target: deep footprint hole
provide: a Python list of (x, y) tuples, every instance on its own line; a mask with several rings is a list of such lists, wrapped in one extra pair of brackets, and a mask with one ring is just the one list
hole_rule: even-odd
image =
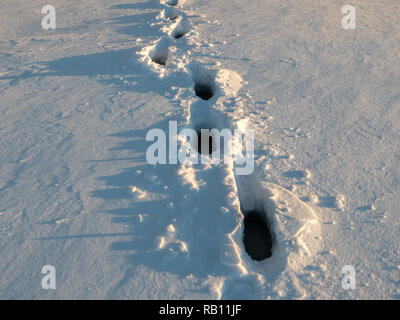
[(174, 31), (173, 36), (175, 39), (179, 39), (183, 37), (185, 34), (186, 33), (180, 32), (175, 32)]
[(214, 96), (215, 92), (215, 90), (213, 86), (209, 84), (206, 83), (196, 82), (194, 88), (196, 95), (197, 96), (202, 99), (204, 100), (208, 100)]
[(156, 58), (152, 58), (152, 60), (153, 62), (163, 66), (165, 66), (167, 61), (167, 58), (162, 57), (158, 57)]
[(263, 209), (255, 209), (257, 210), (242, 211), (244, 216), (244, 228), (243, 241), (245, 249), (247, 253), (253, 260), (260, 261), (264, 260), (272, 256), (272, 250), (274, 242), (274, 238), (272, 228), (272, 224), (268, 221), (266, 213)]

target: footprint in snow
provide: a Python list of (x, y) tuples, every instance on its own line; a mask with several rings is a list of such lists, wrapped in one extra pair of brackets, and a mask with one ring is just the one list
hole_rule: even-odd
[(181, 17), (180, 19), (175, 26), (171, 34), (173, 38), (178, 39), (179, 39), (189, 32), (191, 28), (191, 25), (189, 21), (186, 17)]
[(196, 95), (203, 100), (209, 100), (214, 96), (216, 92), (216, 88), (215, 77), (211, 71), (205, 68), (199, 64), (193, 64), (188, 68), (190, 68), (192, 79), (194, 82), (194, 88)]
[(272, 249), (274, 240), (273, 233), (270, 222), (268, 221), (266, 212), (262, 209), (256, 209), (245, 211), (243, 209), (244, 221), (244, 228), (243, 241), (245, 249), (247, 253), (253, 260), (260, 261), (264, 260), (272, 256)]
[(154, 63), (165, 66), (167, 63), (169, 56), (169, 43), (168, 39), (160, 39), (154, 47), (149, 53), (149, 56)]

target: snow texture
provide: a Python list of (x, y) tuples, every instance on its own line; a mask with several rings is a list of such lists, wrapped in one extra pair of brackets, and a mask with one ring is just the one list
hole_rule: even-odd
[[(399, 229), (400, 183), (400, 74), (398, 30), (399, 0), (352, 1), (357, 11), (357, 29), (345, 31), (341, 26), (341, 2), (317, 0), (278, 0), (94, 1), (56, 0), (57, 30), (41, 30), (41, 1), (2, 0), (0, 27), (0, 251), (0, 299), (400, 299)], [(150, 143), (145, 138), (148, 131), (157, 128), (169, 132), (169, 121), (177, 121), (179, 129), (255, 130), (255, 166), (252, 175), (236, 175), (237, 164), (181, 164), (149, 165), (145, 156)], [(56, 267), (57, 290), (44, 290), (41, 286), (43, 265)], [(351, 264), (356, 269), (356, 290), (342, 289), (342, 267)]]

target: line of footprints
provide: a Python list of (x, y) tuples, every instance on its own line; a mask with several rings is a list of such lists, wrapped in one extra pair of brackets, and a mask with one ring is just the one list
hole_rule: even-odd
[[(244, 217), (244, 229), (243, 240), (245, 249), (249, 256), (254, 260), (261, 261), (267, 258), (271, 257), (274, 239), (273, 232), (271, 229), (271, 224), (268, 220), (264, 208), (247, 211), (242, 210)], [(170, 35), (175, 39), (179, 39), (185, 36), (191, 29), (191, 24), (185, 15), (177, 10), (178, 0), (167, 0), (164, 2), (165, 6), (163, 13), (163, 18), (173, 21), (178, 20)], [(210, 73), (205, 69), (197, 66), (196, 72), (199, 76), (193, 78), (194, 82), (194, 89), (196, 96), (203, 100), (210, 100), (215, 94), (216, 89), (214, 80)], [(152, 62), (162, 66), (166, 66), (169, 56), (169, 39), (163, 38), (157, 42), (155, 46), (147, 53)], [(204, 154), (201, 149), (201, 139), (208, 139), (208, 155), (214, 151), (214, 146), (213, 137), (209, 135), (203, 138), (200, 130), (204, 127), (197, 128), (198, 135), (197, 140), (197, 152)]]

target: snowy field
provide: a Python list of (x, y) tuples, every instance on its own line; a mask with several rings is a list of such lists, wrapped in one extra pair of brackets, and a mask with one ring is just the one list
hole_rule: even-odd
[[(0, 299), (400, 299), (400, 0), (354, 0), (350, 3), (320, 0), (165, 0), (55, 0), (0, 0)], [(152, 165), (145, 156), (153, 142), (145, 139), (151, 129), (160, 129), (168, 135), (173, 122), (180, 129), (225, 129), (254, 133), (254, 170), (249, 174), (239, 175), (237, 163), (204, 164), (172, 163)], [(42, 6), (53, 5), (56, 11), (56, 29), (42, 29)], [(344, 29), (342, 7), (351, 4), (356, 9), (356, 29)], [(56, 271), (56, 289), (44, 290), (42, 268), (50, 264)]]

